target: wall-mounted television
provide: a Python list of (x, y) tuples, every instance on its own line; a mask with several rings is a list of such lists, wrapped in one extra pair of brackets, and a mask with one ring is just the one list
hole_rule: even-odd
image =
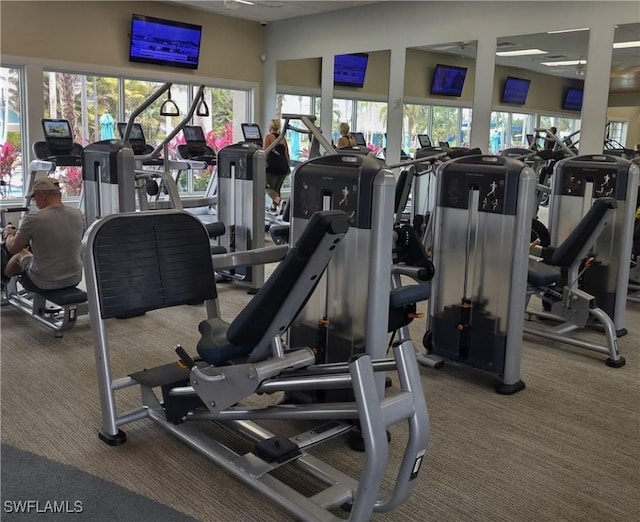
[(338, 86), (357, 87), (362, 88), (364, 84), (368, 60), (368, 54), (364, 53), (358, 53), (354, 54), (335, 55), (334, 59), (334, 85)]
[(509, 76), (505, 80), (503, 87), (501, 99), (501, 103), (524, 105), (526, 101), (531, 80)]
[(131, 25), (129, 57), (130, 61), (193, 69), (197, 69), (199, 60), (202, 26), (133, 14)]
[(467, 72), (467, 68), (440, 64), (437, 64), (433, 74), (430, 93), (434, 95), (461, 97)]
[(583, 89), (579, 88), (568, 88), (565, 94), (562, 106), (562, 110), (577, 111), (581, 111), (582, 107), (583, 99)]

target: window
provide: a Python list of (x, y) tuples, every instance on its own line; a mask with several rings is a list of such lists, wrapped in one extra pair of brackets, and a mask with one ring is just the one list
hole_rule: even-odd
[(403, 111), (403, 148), (408, 154), (413, 155), (420, 146), (418, 139), (418, 134), (426, 134), (431, 136), (431, 107), (427, 105), (409, 104), (405, 104)]
[(612, 148), (618, 148), (623, 147), (626, 142), (627, 128), (627, 122), (609, 121), (606, 126), (605, 138), (605, 142)]
[[(147, 144), (154, 148), (171, 132), (184, 116), (189, 106), (188, 91), (187, 85), (181, 84), (173, 84), (170, 89), (172, 98), (179, 110), (181, 116), (160, 116), (160, 109), (168, 98), (168, 91), (162, 95), (141, 113), (135, 120), (141, 124)], [(163, 83), (140, 80), (124, 79), (125, 108), (123, 121), (127, 121), (131, 114), (146, 100), (163, 85)], [(170, 149), (170, 156), (175, 159), (174, 149)]]
[[(65, 119), (69, 121), (75, 142), (85, 146), (95, 141), (114, 138), (118, 107), (118, 78), (80, 75), (65, 72), (45, 71), (43, 81), (44, 107), (44, 117)], [(54, 175), (62, 182), (62, 188), (64, 196), (80, 196), (82, 183), (82, 169), (78, 167), (59, 167)]]
[(459, 146), (463, 143), (464, 139), (460, 132), (460, 108), (456, 107), (438, 106), (433, 106), (433, 117), (431, 137), (432, 143), (437, 146), (440, 142), (447, 143), (450, 147)]
[(21, 197), (23, 193), (22, 137), (21, 124), (21, 70), (14, 68), (0, 67), (0, 198)]
[[(315, 115), (316, 119), (315, 123), (319, 128), (320, 100), (311, 96), (295, 95), (285, 94), (279, 96), (279, 105), (280, 109), (279, 114)], [(309, 134), (289, 130), (286, 135), (290, 156), (292, 161), (305, 161), (309, 159), (310, 139)], [(303, 127), (300, 122), (294, 122), (294, 125), (299, 125)]]
[(502, 151), (509, 148), (529, 148), (526, 134), (535, 134), (534, 128), (535, 120), (534, 115), (528, 114), (505, 112), (491, 112), (491, 128), (489, 142), (489, 150), (491, 154), (498, 154)]
[(385, 135), (386, 131), (387, 109), (387, 103), (361, 100), (333, 99), (333, 106), (332, 136), (334, 143), (339, 137), (339, 127), (342, 122), (348, 123), (352, 132), (362, 132), (368, 147), (376, 152), (385, 147), (386, 143)]
[(579, 145), (579, 136), (581, 121), (579, 118), (569, 118), (545, 115), (540, 116), (539, 128), (548, 129), (552, 127), (556, 127), (558, 131), (558, 136), (562, 138), (570, 138), (573, 144), (577, 148)]

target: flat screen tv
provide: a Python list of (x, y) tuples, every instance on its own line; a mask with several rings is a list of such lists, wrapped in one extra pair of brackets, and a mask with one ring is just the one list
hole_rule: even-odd
[(502, 92), (501, 103), (524, 105), (526, 101), (530, 84), (530, 80), (526, 79), (508, 76), (504, 83)]
[(199, 60), (202, 26), (133, 14), (131, 25), (129, 60), (133, 62), (139, 62), (193, 69), (197, 69)]
[(583, 89), (579, 88), (568, 88), (565, 95), (563, 102), (562, 109), (572, 111), (581, 111), (582, 107), (583, 99)]
[(334, 58), (334, 85), (338, 86), (357, 87), (362, 88), (364, 84), (368, 60), (368, 54), (362, 53), (337, 55)]
[(463, 89), (467, 71), (467, 68), (463, 67), (445, 65), (441, 64), (437, 64), (434, 71), (431, 86), (431, 95), (460, 97)]

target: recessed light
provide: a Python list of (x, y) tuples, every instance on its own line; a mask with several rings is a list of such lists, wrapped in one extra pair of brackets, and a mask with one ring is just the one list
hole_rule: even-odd
[(521, 49), (523, 50), (505, 51), (496, 52), (496, 55), (504, 57), (507, 56), (517, 56), (534, 55), (547, 54), (547, 52), (539, 49)]
[(588, 31), (590, 29), (588, 28), (578, 28), (576, 29), (568, 29), (562, 30), (548, 31), (547, 34), (556, 34), (574, 32), (584, 31)]
[(640, 47), (640, 41), (628, 41), (626, 42), (618, 42), (613, 44), (613, 48), (619, 49), (622, 48), (629, 48)]
[(562, 61), (546, 62), (541, 62), (541, 65), (550, 66), (550, 67), (557, 66), (567, 66), (582, 65), (586, 65), (586, 60), (570, 60), (566, 61)]

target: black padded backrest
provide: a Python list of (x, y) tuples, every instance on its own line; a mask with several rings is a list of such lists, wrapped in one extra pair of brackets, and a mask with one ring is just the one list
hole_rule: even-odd
[(585, 244), (591, 235), (609, 210), (617, 208), (617, 201), (613, 198), (597, 198), (593, 205), (574, 229), (564, 241), (556, 249), (549, 260), (549, 264), (561, 267), (568, 267), (578, 260), (577, 258)]
[[(349, 227), (349, 217), (342, 211), (324, 211), (315, 213), (308, 222), (296, 244), (290, 250), (255, 296), (230, 325), (227, 331), (227, 340), (234, 345), (257, 345), (264, 337), (318, 247), (326, 234), (335, 235), (346, 233)], [(298, 308), (298, 313), (308, 299), (320, 278), (319, 275)], [(298, 314), (290, 316), (288, 327)]]
[[(95, 271), (97, 296), (102, 319), (137, 314), (155, 309), (193, 303), (216, 298), (215, 278), (210, 249), (209, 237), (204, 227), (197, 218), (183, 211), (163, 211), (128, 213), (109, 216), (95, 223), (87, 232), (84, 251), (86, 272), (90, 270), (89, 262)], [(90, 294), (93, 290), (89, 281), (87, 290)]]
[(400, 173), (396, 182), (395, 196), (394, 207), (394, 213), (400, 212), (405, 209), (399, 209), (402, 202), (402, 198), (406, 183), (407, 183), (408, 173), (409, 175), (408, 169), (403, 169)]

